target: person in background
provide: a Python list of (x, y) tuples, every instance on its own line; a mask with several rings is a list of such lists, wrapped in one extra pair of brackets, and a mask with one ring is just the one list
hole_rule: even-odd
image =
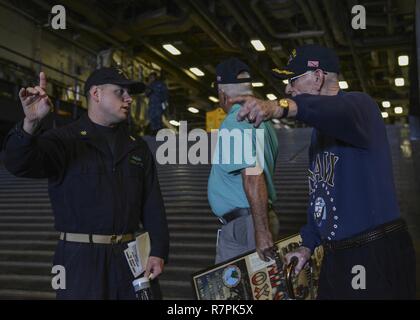
[(166, 84), (158, 78), (157, 72), (153, 72), (149, 74), (148, 82), (148, 86), (146, 90), (146, 95), (149, 100), (148, 111), (148, 115), (150, 123), (150, 128), (152, 132), (152, 135), (156, 135), (159, 130), (163, 128), (162, 117), (164, 110), (167, 106), (168, 96), (168, 90)]
[[(277, 239), (279, 231), (278, 219), (272, 207), (273, 203), (276, 199), (276, 192), (274, 186), (274, 173), (278, 150), (278, 144), (276, 132), (270, 122), (263, 123), (259, 129), (255, 129), (252, 124), (237, 121), (236, 117), (240, 109), (240, 105), (229, 103), (230, 99), (244, 94), (252, 94), (251, 76), (249, 67), (239, 59), (231, 58), (220, 63), (216, 68), (217, 84), (220, 105), (227, 114), (220, 127), (217, 145), (219, 151), (213, 160), (212, 167), (208, 183), (208, 199), (213, 212), (222, 224), (218, 237), (216, 253), (216, 263), (220, 263), (245, 253), (256, 249), (261, 259), (266, 260), (273, 258), (275, 253), (273, 247), (274, 243)], [(257, 163), (259, 143), (263, 144), (263, 148), (260, 170), (251, 175), (250, 169), (258, 167)], [(234, 141), (235, 147), (231, 142), (231, 135), (235, 136), (233, 132), (240, 132), (242, 141)], [(223, 148), (224, 140), (228, 140), (230, 147), (229, 153)], [(235, 153), (237, 144), (242, 142), (241, 154)], [(263, 141), (258, 141), (258, 130), (263, 133)], [(256, 154), (254, 162), (246, 161), (250, 156)], [(234, 160), (239, 156), (239, 161)], [(252, 138), (247, 140), (247, 136)]]

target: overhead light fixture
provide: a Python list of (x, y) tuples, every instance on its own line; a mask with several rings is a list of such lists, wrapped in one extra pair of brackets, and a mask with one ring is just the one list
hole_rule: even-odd
[(210, 98), (208, 99), (215, 103), (218, 103), (219, 101), (216, 97), (212, 96), (207, 97)]
[(267, 94), (266, 97), (270, 100), (276, 100), (277, 98), (278, 97), (271, 93), (269, 94)]
[(390, 108), (391, 107), (391, 103), (388, 101), (383, 101), (382, 104), (383, 108)]
[(202, 72), (199, 68), (193, 67), (189, 69), (191, 72), (197, 76), (201, 76), (200, 77), (205, 75), (203, 71)]
[(286, 85), (289, 83), (287, 79), (285, 80), (281, 81)]
[(250, 41), (253, 46), (254, 47), (256, 51), (265, 51), (266, 49), (262, 42), (259, 40), (252, 40)]
[(252, 86), (255, 87), (263, 87), (264, 85), (264, 83), (260, 82), (252, 82)]
[(394, 110), (395, 114), (402, 114), (403, 112), (403, 108), (401, 107), (395, 107)]
[(405, 85), (405, 81), (404, 78), (395, 78), (395, 86), (400, 87)]
[(189, 107), (188, 110), (189, 112), (197, 114), (195, 113), (199, 113), (199, 110), (193, 107)]
[(349, 87), (347, 81), (339, 81), (339, 87), (342, 89), (348, 89)]
[(181, 53), (177, 48), (170, 44), (164, 44), (162, 47), (166, 50), (173, 55), (181, 55)]
[(383, 112), (381, 113), (383, 118), (388, 118), (389, 117), (388, 112)]
[(276, 124), (280, 124), (280, 120), (274, 118), (273, 120), (272, 118), (272, 122)]
[(178, 121), (174, 120), (170, 120), (169, 123), (174, 126), (180, 126), (180, 123)]
[(398, 62), (399, 66), (408, 66), (409, 64), (409, 56), (407, 55), (402, 55), (398, 57)]

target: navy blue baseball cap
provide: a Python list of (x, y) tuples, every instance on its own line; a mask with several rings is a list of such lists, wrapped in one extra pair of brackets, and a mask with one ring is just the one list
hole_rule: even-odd
[(132, 81), (125, 77), (122, 70), (116, 68), (110, 67), (103, 67), (94, 71), (93, 71), (86, 81), (85, 83), (84, 92), (86, 96), (90, 88), (95, 85), (110, 84), (119, 85), (127, 88), (130, 94), (137, 94), (141, 93), (145, 91), (145, 84), (139, 81)]
[(216, 84), (226, 84), (243, 83), (252, 81), (251, 77), (237, 79), (238, 75), (242, 72), (247, 71), (250, 75), (250, 70), (249, 66), (242, 61), (237, 58), (230, 58), (223, 61), (217, 65), (216, 70)]
[(287, 65), (283, 68), (278, 68), (272, 69), (272, 75), (277, 78), (282, 79), (289, 79), (297, 76), (303, 74), (308, 71), (320, 69), (326, 72), (332, 72), (338, 74), (340, 70), (339, 65), (339, 60), (334, 50), (319, 45), (312, 44), (301, 46), (293, 50), (291, 54)]

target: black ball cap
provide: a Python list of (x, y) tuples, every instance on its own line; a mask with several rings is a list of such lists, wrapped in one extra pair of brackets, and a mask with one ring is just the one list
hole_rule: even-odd
[(216, 84), (229, 84), (240, 83), (251, 82), (252, 80), (250, 77), (238, 79), (237, 77), (241, 72), (245, 71), (250, 74), (250, 70), (249, 66), (239, 59), (237, 58), (230, 58), (223, 61), (217, 65), (216, 70)]
[(118, 85), (127, 88), (131, 94), (138, 94), (144, 92), (146, 87), (144, 83), (137, 81), (133, 81), (126, 78), (121, 70), (116, 68), (103, 67), (94, 71), (88, 78), (85, 83), (84, 92), (86, 96), (90, 88), (95, 85), (110, 84)]
[(272, 75), (277, 78), (282, 79), (289, 79), (302, 74), (308, 71), (320, 69), (327, 72), (339, 73), (340, 70), (339, 65), (339, 60), (334, 50), (323, 46), (311, 44), (312, 45), (307, 45), (301, 46), (293, 50), (289, 58), (288, 64), (283, 68), (278, 68), (272, 69)]

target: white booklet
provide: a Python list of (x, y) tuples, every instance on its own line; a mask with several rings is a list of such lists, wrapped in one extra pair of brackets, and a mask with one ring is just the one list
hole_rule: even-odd
[(128, 243), (128, 248), (124, 252), (128, 263), (132, 273), (135, 278), (141, 275), (145, 271), (146, 263), (147, 265), (147, 260), (150, 254), (150, 238), (148, 232), (145, 232), (136, 237), (136, 240)]

